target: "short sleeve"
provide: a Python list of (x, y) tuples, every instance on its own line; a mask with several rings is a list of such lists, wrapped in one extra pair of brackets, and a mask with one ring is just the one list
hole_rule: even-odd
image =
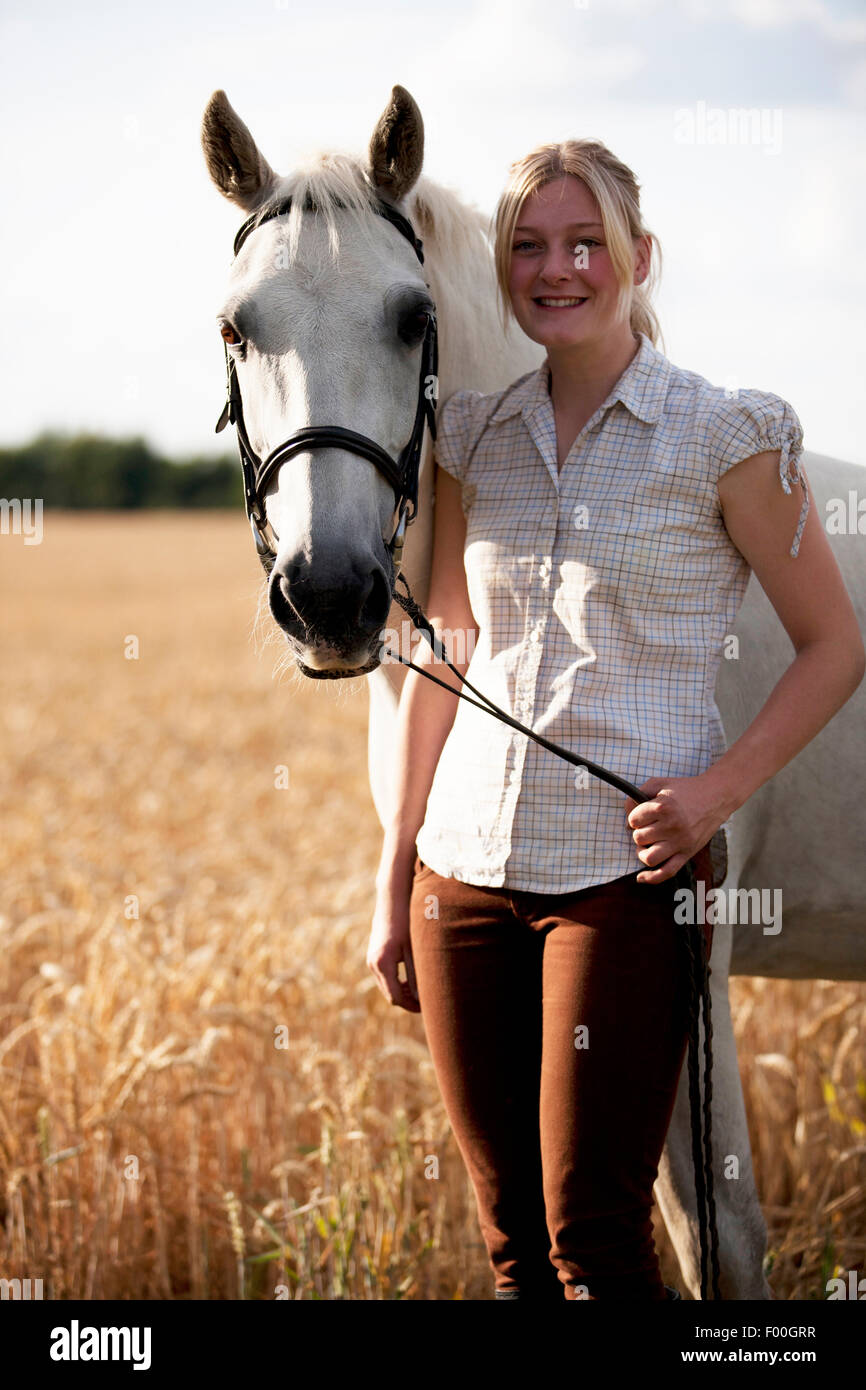
[(471, 390), (462, 390), (451, 395), (438, 414), (435, 447), (435, 456), (437, 463), (459, 482), (464, 482), (470, 459), (470, 453), (477, 432), (475, 428), (474, 407), (482, 397), (482, 392)]
[(780, 450), (779, 478), (782, 489), (790, 495), (793, 485), (800, 485), (803, 495), (802, 507), (790, 552), (791, 557), (796, 557), (810, 504), (807, 484), (799, 466), (803, 445), (803, 432), (800, 420), (788, 402), (773, 394), (752, 390), (740, 390), (734, 398), (724, 399), (714, 413), (709, 433), (712, 456), (717, 469), (717, 480), (734, 465), (755, 454), (771, 450)]

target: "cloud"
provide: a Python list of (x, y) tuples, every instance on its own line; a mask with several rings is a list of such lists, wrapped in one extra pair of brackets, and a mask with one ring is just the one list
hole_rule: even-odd
[[(765, 30), (788, 28), (798, 24), (811, 25), (830, 40), (843, 44), (866, 42), (866, 17), (859, 5), (842, 5), (825, 0), (604, 0), (603, 12), (620, 14), (637, 19), (656, 17), (668, 20), (682, 18), (699, 23), (723, 24), (732, 20), (750, 29)], [(587, 8), (592, 9), (595, 0), (587, 0)], [(576, 9), (584, 7), (575, 0)]]
[(841, 79), (842, 95), (849, 106), (857, 108), (866, 108), (866, 56), (862, 59), (850, 65)]
[[(837, 7), (829, 5), (825, 0), (729, 0), (728, 9), (730, 17), (752, 28), (763, 29), (789, 27), (797, 23), (812, 25), (828, 38), (839, 43), (866, 42), (866, 15), (853, 13), (849, 14), (841, 13)], [(717, 13), (726, 7), (722, 4), (715, 7)]]
[(481, 0), (441, 33), (439, 59), (450, 83), (464, 82), (468, 91), (480, 88), (495, 90), (498, 100), (510, 85), (523, 97), (532, 89), (547, 92), (559, 87), (608, 92), (612, 86), (624, 85), (647, 64), (648, 54), (639, 45), (621, 42), (605, 44), (592, 41), (593, 0), (587, 6), (544, 3), (530, 7), (521, 0)]

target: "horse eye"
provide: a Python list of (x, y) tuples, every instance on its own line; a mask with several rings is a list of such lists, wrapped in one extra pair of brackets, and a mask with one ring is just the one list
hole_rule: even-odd
[(221, 336), (226, 343), (230, 345), (239, 345), (241, 341), (239, 336), (231, 325), (227, 323), (223, 323), (220, 327), (220, 332)]
[(400, 316), (398, 327), (398, 334), (402, 341), (411, 346), (415, 346), (424, 337), (430, 317), (430, 311), (422, 307), (408, 310)]

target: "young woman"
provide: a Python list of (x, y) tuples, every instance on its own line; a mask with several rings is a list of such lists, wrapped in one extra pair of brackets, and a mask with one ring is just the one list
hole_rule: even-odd
[[(700, 876), (718, 886), (725, 874), (724, 822), (806, 745), (855, 691), (864, 673), (864, 650), (855, 615), (800, 468), (801, 424), (787, 401), (757, 389), (728, 393), (663, 356), (649, 294), (655, 239), (643, 224), (635, 175), (599, 142), (569, 141), (537, 149), (514, 165), (497, 209), (495, 253), (500, 294), (523, 330), (548, 350), (544, 364), (499, 393), (456, 392), (439, 413), (433, 565), (427, 611), (463, 673), (517, 720), (638, 784), (646, 799), (638, 805), (470, 705), (408, 672), (399, 710), (398, 810), (384, 840), (367, 962), (387, 1000), (421, 1014), (447, 1113), (473, 1184), (497, 1298), (666, 1298), (651, 1230), (652, 1193), (686, 1047), (687, 1011), (671, 879), (695, 855)], [(753, 570), (792, 642), (796, 655), (750, 728), (727, 750), (714, 694), (716, 669)], [(422, 642), (415, 662), (434, 660)]]

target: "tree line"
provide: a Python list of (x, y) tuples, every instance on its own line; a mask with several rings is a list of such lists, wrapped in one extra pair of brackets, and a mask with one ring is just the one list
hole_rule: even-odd
[(211, 508), (243, 506), (243, 494), (240, 465), (237, 456), (166, 458), (154, 451), (143, 438), (117, 439), (95, 434), (46, 431), (24, 445), (0, 448), (0, 498), (41, 498), (45, 507), (78, 509)]

